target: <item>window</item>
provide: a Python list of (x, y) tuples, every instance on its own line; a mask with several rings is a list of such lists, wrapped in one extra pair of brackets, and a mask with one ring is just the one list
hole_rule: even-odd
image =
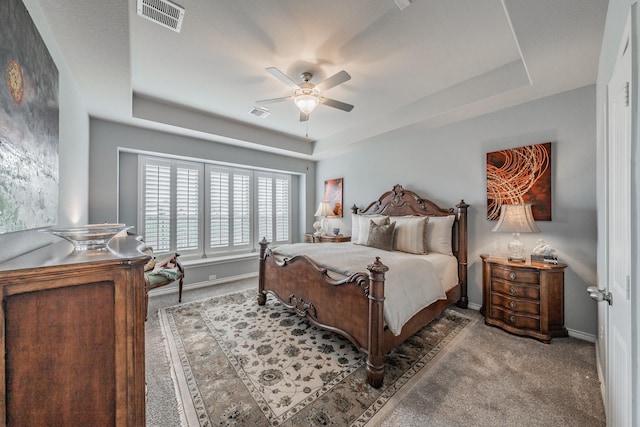
[(257, 242), (264, 237), (275, 243), (289, 243), (291, 233), (291, 175), (209, 164), (145, 156), (140, 156), (139, 161), (141, 176), (140, 217), (141, 231), (146, 241), (158, 253), (175, 250), (183, 255), (202, 256), (253, 251), (257, 246)]
[(290, 177), (284, 175), (270, 174), (263, 174), (259, 173), (257, 179), (258, 221), (259, 239), (266, 238), (267, 241), (279, 243), (290, 241)]

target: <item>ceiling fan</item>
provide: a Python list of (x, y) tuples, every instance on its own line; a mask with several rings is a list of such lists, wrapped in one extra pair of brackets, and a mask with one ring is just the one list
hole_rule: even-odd
[(293, 100), (300, 111), (300, 122), (307, 121), (311, 112), (320, 104), (322, 104), (348, 112), (349, 112), (355, 107), (349, 104), (322, 96), (322, 92), (334, 87), (351, 79), (351, 76), (344, 70), (337, 73), (320, 83), (316, 84), (309, 82), (313, 76), (310, 72), (303, 72), (301, 75), (302, 83), (295, 82), (285, 74), (275, 67), (268, 67), (266, 71), (289, 87), (294, 90), (294, 94), (289, 96), (264, 100), (256, 101), (257, 104), (262, 105), (289, 100)]

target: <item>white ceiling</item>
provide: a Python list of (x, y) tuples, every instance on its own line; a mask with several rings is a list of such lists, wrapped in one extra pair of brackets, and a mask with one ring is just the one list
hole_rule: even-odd
[[(39, 1), (91, 116), (121, 122), (302, 157), (321, 159), (362, 143), (367, 138), (422, 121), (437, 126), (594, 83), (608, 2), (604, 0), (417, 0), (401, 11), (392, 0), (328, 0), (311, 2), (296, 0), (177, 0), (186, 10), (181, 33), (177, 33), (136, 15), (136, 0), (89, 0), (81, 1), (40, 0)], [(248, 113), (257, 100), (291, 95), (291, 90), (266, 72), (265, 67), (277, 67), (297, 82), (302, 72), (311, 71), (315, 84), (344, 69), (353, 79), (327, 91), (324, 95), (356, 106), (349, 114), (321, 104), (303, 124), (292, 101), (270, 104), (271, 115), (260, 119)]]

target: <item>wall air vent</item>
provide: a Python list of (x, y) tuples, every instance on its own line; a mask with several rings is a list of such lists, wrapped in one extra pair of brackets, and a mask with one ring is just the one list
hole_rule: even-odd
[(268, 108), (262, 107), (253, 107), (249, 112), (249, 114), (251, 114), (257, 117), (261, 118), (265, 118), (270, 114), (270, 110)]
[(167, 28), (171, 29), (178, 33), (180, 32), (184, 16), (185, 9), (167, 0), (137, 0), (137, 14)]

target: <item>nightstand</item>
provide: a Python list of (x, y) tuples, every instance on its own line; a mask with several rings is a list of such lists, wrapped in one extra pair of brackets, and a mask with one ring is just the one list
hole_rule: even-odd
[(483, 304), (480, 312), (485, 315), (485, 324), (498, 327), (513, 334), (532, 337), (546, 343), (550, 343), (552, 337), (561, 337), (569, 335), (564, 326), (564, 270), (567, 264), (519, 263), (511, 262), (503, 258), (494, 258), (487, 255), (481, 255), (483, 262)]
[(315, 243), (338, 242), (349, 242), (352, 238), (349, 236), (340, 235), (334, 236), (317, 236), (312, 233), (304, 233), (304, 243)]

